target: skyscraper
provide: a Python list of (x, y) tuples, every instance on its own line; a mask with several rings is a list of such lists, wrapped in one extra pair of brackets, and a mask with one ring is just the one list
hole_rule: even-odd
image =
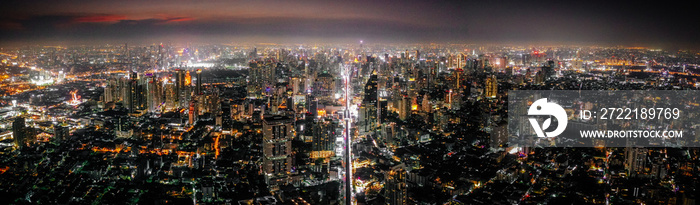
[(497, 97), (498, 88), (498, 84), (496, 76), (492, 75), (491, 75), (485, 80), (484, 93), (484, 97), (489, 98), (493, 98)]
[(202, 86), (202, 80), (203, 80), (201, 75), (202, 71), (201, 69), (197, 69), (196, 72), (196, 93), (197, 95), (201, 95), (203, 93)]
[(197, 121), (198, 110), (197, 112), (197, 102), (196, 100), (192, 100), (189, 102), (188, 117), (188, 122), (191, 126), (192, 125)]
[(331, 119), (321, 119), (314, 122), (313, 132), (312, 149), (314, 151), (320, 152), (323, 151), (334, 151), (335, 132), (336, 128), (337, 128), (339, 124)]
[(390, 168), (392, 169), (385, 174), (385, 197), (387, 204), (400, 205), (407, 204), (407, 193), (408, 193), (406, 181), (406, 171), (403, 166), (403, 164), (397, 166)]
[(12, 125), (13, 137), (15, 145), (19, 147), (23, 147), (26, 145), (27, 135), (26, 127), (25, 122), (25, 118), (23, 117), (16, 117)]
[(227, 99), (221, 102), (221, 106), (222, 122), (222, 127), (224, 130), (229, 129), (233, 126), (233, 122), (231, 113), (231, 108), (230, 101)]
[(185, 79), (186, 77), (185, 70), (179, 69), (177, 69), (176, 82), (176, 88), (175, 90), (177, 98), (176, 101), (176, 106), (180, 107), (184, 107), (185, 103), (187, 103), (186, 99), (185, 101), (186, 91)]
[(152, 76), (148, 78), (148, 81), (146, 85), (147, 101), (147, 107), (149, 112), (157, 112), (161, 106), (163, 102), (163, 91), (162, 82), (160, 82), (158, 78)]
[(284, 116), (272, 116), (264, 118), (263, 123), (263, 161), (262, 168), (265, 174), (266, 181), (270, 187), (274, 187), (285, 183), (289, 183), (289, 176), (292, 166), (292, 146), (291, 141), (295, 132), (292, 124), (294, 119)]
[(54, 139), (57, 140), (62, 141), (66, 140), (69, 134), (69, 128), (62, 125), (58, 124), (57, 125), (53, 125), (54, 131)]
[(378, 102), (378, 98), (377, 94), (378, 88), (376, 71), (370, 76), (365, 86), (364, 91), (364, 97), (360, 109), (361, 120), (360, 127), (360, 132), (371, 132), (377, 125), (377, 119), (378, 111), (377, 113)]

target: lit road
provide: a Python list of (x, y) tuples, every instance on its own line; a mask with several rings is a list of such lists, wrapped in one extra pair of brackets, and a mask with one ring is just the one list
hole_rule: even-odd
[(350, 111), (350, 98), (351, 94), (350, 79), (349, 64), (344, 66), (343, 74), (345, 98), (345, 105), (344, 120), (345, 124), (343, 134), (344, 134), (345, 148), (344, 158), (345, 160), (345, 189), (344, 196), (346, 205), (350, 205), (354, 201), (352, 185), (352, 150), (351, 152), (352, 145), (351, 143), (352, 141), (350, 133), (351, 120)]

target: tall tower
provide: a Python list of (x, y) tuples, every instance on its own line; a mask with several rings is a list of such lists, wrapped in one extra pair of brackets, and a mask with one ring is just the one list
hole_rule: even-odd
[(203, 93), (202, 86), (202, 80), (203, 80), (201, 75), (202, 71), (201, 69), (197, 69), (196, 72), (196, 93), (197, 95), (201, 95)]
[(292, 159), (292, 146), (291, 141), (294, 134), (294, 129), (292, 125), (293, 119), (285, 116), (274, 116), (264, 118), (263, 123), (263, 171), (264, 171), (267, 184), (272, 187), (276, 187), (281, 184), (288, 183), (289, 179), (288, 175), (291, 171)]
[(177, 72), (176, 79), (176, 87), (175, 91), (177, 96), (176, 105), (180, 107), (185, 107), (183, 105), (186, 101), (185, 102), (184, 97), (186, 92), (185, 81), (185, 70), (181, 69), (177, 69), (176, 72)]
[(12, 124), (13, 137), (15, 145), (19, 147), (23, 147), (26, 143), (27, 134), (25, 122), (25, 118), (23, 117), (16, 117)]
[(497, 95), (498, 88), (498, 84), (496, 76), (492, 75), (486, 79), (485, 86), (484, 96), (487, 98), (495, 98)]
[(191, 100), (189, 103), (188, 117), (188, 121), (190, 125), (194, 125), (194, 124), (197, 120), (198, 111), (197, 110), (197, 101), (195, 100)]
[(377, 111), (378, 97), (378, 93), (377, 76), (375, 71), (369, 78), (365, 86), (364, 92), (365, 96), (364, 97), (360, 108), (362, 113), (361, 118), (361, 122), (360, 132), (370, 132), (376, 128), (377, 122), (377, 117), (378, 113)]
[(69, 134), (69, 130), (68, 127), (66, 127), (60, 124), (55, 124), (57, 125), (53, 125), (54, 131), (54, 139), (61, 141), (65, 141)]
[(385, 174), (385, 197), (387, 204), (402, 205), (407, 203), (407, 192), (406, 175), (406, 171), (402, 164), (391, 168), (392, 169)]
[(134, 112), (138, 109), (140, 108), (140, 100), (142, 96), (139, 88), (138, 81), (138, 77), (136, 72), (130, 72), (130, 77), (128, 81), (128, 96), (129, 94), (128, 100), (126, 103), (128, 108), (130, 112)]

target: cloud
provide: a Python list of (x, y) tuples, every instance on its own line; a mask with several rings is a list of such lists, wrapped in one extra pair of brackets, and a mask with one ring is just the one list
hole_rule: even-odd
[(94, 15), (90, 16), (86, 16), (76, 17), (74, 19), (75, 22), (83, 23), (87, 22), (89, 23), (96, 22), (115, 22), (128, 19), (125, 17), (127, 16), (119, 15)]
[(166, 23), (173, 22), (180, 22), (191, 21), (195, 20), (195, 18), (187, 17), (171, 17), (173, 18), (168, 18), (164, 19)]

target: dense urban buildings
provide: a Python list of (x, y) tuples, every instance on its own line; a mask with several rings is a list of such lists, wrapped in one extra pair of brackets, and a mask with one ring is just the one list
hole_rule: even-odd
[[(0, 14), (0, 35), (8, 38), (8, 43), (0, 42), (0, 204), (683, 204), (697, 204), (700, 172), (700, 148), (680, 146), (654, 147), (633, 146), (553, 147), (521, 146), (509, 140), (517, 134), (535, 135), (535, 130), (512, 133), (509, 127), (529, 127), (530, 123), (511, 123), (509, 116), (528, 116), (526, 105), (508, 103), (514, 91), (654, 90), (688, 92), (700, 89), (700, 52), (692, 49), (697, 32), (674, 26), (662, 26), (655, 20), (634, 21), (633, 25), (649, 25), (649, 32), (621, 31), (641, 43), (624, 41), (619, 38), (586, 37), (626, 23), (610, 17), (639, 14), (625, 10), (600, 12), (600, 18), (611, 19), (607, 28), (595, 27), (586, 18), (568, 17), (560, 12), (578, 4), (563, 3), (551, 11), (538, 3), (523, 5), (504, 2), (494, 9), (486, 3), (432, 5), (413, 1), (387, 5), (381, 2), (299, 4), (243, 2), (224, 10), (208, 2), (201, 5), (141, 2), (104, 10), (112, 4), (98, 1), (84, 6), (106, 14), (71, 12), (80, 5), (56, 6), (46, 11), (16, 2), (21, 18)], [(590, 109), (606, 100), (601, 97), (564, 106), (571, 127), (601, 127), (594, 122), (576, 119), (578, 109)], [(687, 140), (700, 141), (700, 116), (691, 114), (664, 127), (685, 130)], [(461, 14), (481, 16), (481, 12), (509, 13), (497, 18), (464, 19)], [(682, 104), (684, 110), (700, 110), (700, 95)], [(646, 96), (643, 102), (662, 105), (670, 100)], [(528, 17), (513, 7), (524, 7), (538, 12)], [(665, 21), (671, 16), (639, 12)], [(654, 41), (670, 31), (674, 40)], [(566, 40), (565, 35), (584, 43), (552, 43)], [(614, 128), (629, 127), (630, 122), (605, 125)], [(520, 24), (507, 23), (514, 11)], [(508, 28), (494, 29), (498, 23), (508, 24)], [(112, 15), (113, 9), (132, 11)], [(156, 6), (160, 12), (142, 12)], [(469, 40), (480, 36), (490, 42)], [(657, 11), (641, 5), (641, 11)], [(612, 99), (634, 105), (628, 99)], [(245, 34), (257, 37), (240, 40)], [(308, 15), (306, 8), (318, 8)]]
[[(201, 45), (194, 47), (179, 47), (159, 44), (148, 47), (107, 46), (58, 48), (32, 47), (15, 50), (15, 56), (37, 53), (33, 58), (25, 57), (32, 65), (16, 65), (17, 58), (5, 55), (3, 65), (11, 81), (31, 83), (34, 74), (61, 80), (3, 97), (2, 156), (1, 186), (4, 199), (11, 203), (102, 203), (112, 199), (132, 203), (162, 203), (169, 202), (246, 204), (251, 203), (345, 203), (347, 182), (351, 184), (351, 202), (360, 204), (477, 203), (651, 203), (691, 204), (695, 201), (698, 161), (696, 148), (530, 148), (509, 146), (507, 127), (507, 97), (510, 90), (586, 90), (611, 89), (696, 90), (700, 86), (697, 53), (674, 52), (645, 48), (611, 47), (524, 47), (464, 45), (362, 45), (313, 47), (276, 45), (241, 46)], [(70, 53), (77, 49), (100, 53), (107, 51), (109, 58), (96, 58), (97, 69), (74, 71), (81, 66), (65, 60), (42, 65), (42, 53)], [(147, 58), (129, 60), (124, 56), (163, 51), (173, 51), (154, 60)], [(180, 53), (202, 61), (191, 65), (177, 60)], [(12, 73), (29, 67), (43, 67), (43, 73)], [(680, 125), (698, 134), (697, 120)], [(6, 89), (20, 89), (21, 83), (8, 84)], [(346, 162), (345, 149), (350, 151), (351, 166)], [(169, 68), (157, 66), (159, 62), (177, 66)], [(696, 109), (698, 103), (686, 105)], [(351, 174), (350, 183), (344, 178)]]

